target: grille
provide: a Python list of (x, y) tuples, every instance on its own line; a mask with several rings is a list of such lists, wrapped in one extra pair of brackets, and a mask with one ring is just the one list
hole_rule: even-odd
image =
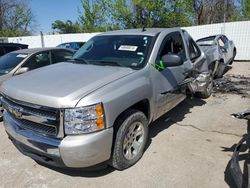
[(2, 103), (3, 107), (8, 113), (11, 117), (14, 122), (22, 129), (30, 130), (37, 133), (54, 137), (57, 137), (59, 131), (60, 125), (60, 110), (56, 109), (49, 108), (36, 105), (28, 104), (4, 97), (2, 99)]

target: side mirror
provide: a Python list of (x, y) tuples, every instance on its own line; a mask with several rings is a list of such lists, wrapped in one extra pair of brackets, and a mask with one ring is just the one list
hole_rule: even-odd
[(29, 68), (27, 67), (22, 67), (20, 68), (13, 74), (18, 75), (19, 75), (29, 71)]
[(165, 67), (170, 67), (179, 66), (183, 64), (184, 63), (182, 59), (179, 55), (173, 55), (175, 54), (167, 55), (169, 54), (165, 55), (162, 57), (163, 64), (164, 62)]

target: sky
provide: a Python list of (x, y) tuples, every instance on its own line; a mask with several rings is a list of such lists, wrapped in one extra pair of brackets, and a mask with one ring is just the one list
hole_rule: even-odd
[(45, 34), (49, 32), (52, 32), (51, 25), (54, 21), (58, 20), (62, 20), (64, 21), (69, 20), (76, 21), (78, 17), (78, 8), (81, 8), (81, 5), (80, 0), (31, 0), (30, 2), (30, 6), (34, 15), (36, 21), (35, 24), (36, 26), (35, 33), (39, 33), (41, 31)]

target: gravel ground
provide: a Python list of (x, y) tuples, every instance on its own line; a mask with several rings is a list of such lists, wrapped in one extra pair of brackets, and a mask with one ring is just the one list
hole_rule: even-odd
[[(243, 134), (246, 133), (247, 123), (245, 120), (240, 120), (232, 118), (230, 114), (244, 110), (250, 107), (250, 98), (245, 94), (249, 92), (248, 87), (242, 88), (243, 94), (238, 92), (222, 91), (217, 88), (213, 96), (206, 100), (202, 100), (195, 98), (186, 100), (173, 110), (157, 121), (150, 126), (150, 140), (146, 151), (142, 159), (134, 166), (124, 171), (118, 171), (108, 168), (97, 171), (75, 171), (63, 170), (45, 167), (38, 164), (31, 159), (22, 155), (12, 144), (8, 139), (1, 122), (0, 127), (0, 187), (64, 187), (94, 187), (98, 188), (103, 187), (134, 187), (138, 188), (143, 187), (157, 187), (180, 188), (187, 187), (194, 188), (198, 187), (207, 188), (223, 188), (228, 186), (224, 179), (225, 175), (224, 172), (232, 154), (232, 146), (238, 142)], [(226, 74), (226, 78), (234, 81), (241, 78), (238, 76), (250, 77), (250, 62), (235, 62), (232, 68)], [(248, 83), (241, 82), (243, 86)], [(221, 88), (225, 87), (222, 82)]]

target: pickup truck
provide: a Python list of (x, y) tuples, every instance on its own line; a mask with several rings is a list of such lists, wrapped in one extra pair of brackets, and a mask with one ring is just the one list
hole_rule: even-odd
[(5, 129), (10, 139), (21, 152), (39, 162), (59, 167), (76, 168), (90, 167), (104, 162), (119, 170), (123, 170), (133, 165), (142, 157), (148, 137), (148, 125), (176, 106), (186, 98), (187, 94), (194, 94), (203, 98), (209, 98), (213, 86), (211, 72), (209, 72), (205, 55), (187, 32), (178, 28), (168, 29), (150, 29), (136, 29), (106, 32), (93, 37), (82, 48), (76, 52), (70, 61), (44, 67), (12, 78), (1, 85), (2, 103), (5, 110), (3, 116)]
[(209, 64), (209, 69), (211, 70), (214, 77), (222, 77), (224, 73), (225, 69), (228, 65), (232, 65), (234, 60), (237, 53), (237, 51), (234, 42), (230, 40), (224, 35), (220, 34), (221, 35), (216, 35), (203, 38), (200, 39), (196, 41), (197, 43), (201, 48), (207, 56), (207, 60)]

